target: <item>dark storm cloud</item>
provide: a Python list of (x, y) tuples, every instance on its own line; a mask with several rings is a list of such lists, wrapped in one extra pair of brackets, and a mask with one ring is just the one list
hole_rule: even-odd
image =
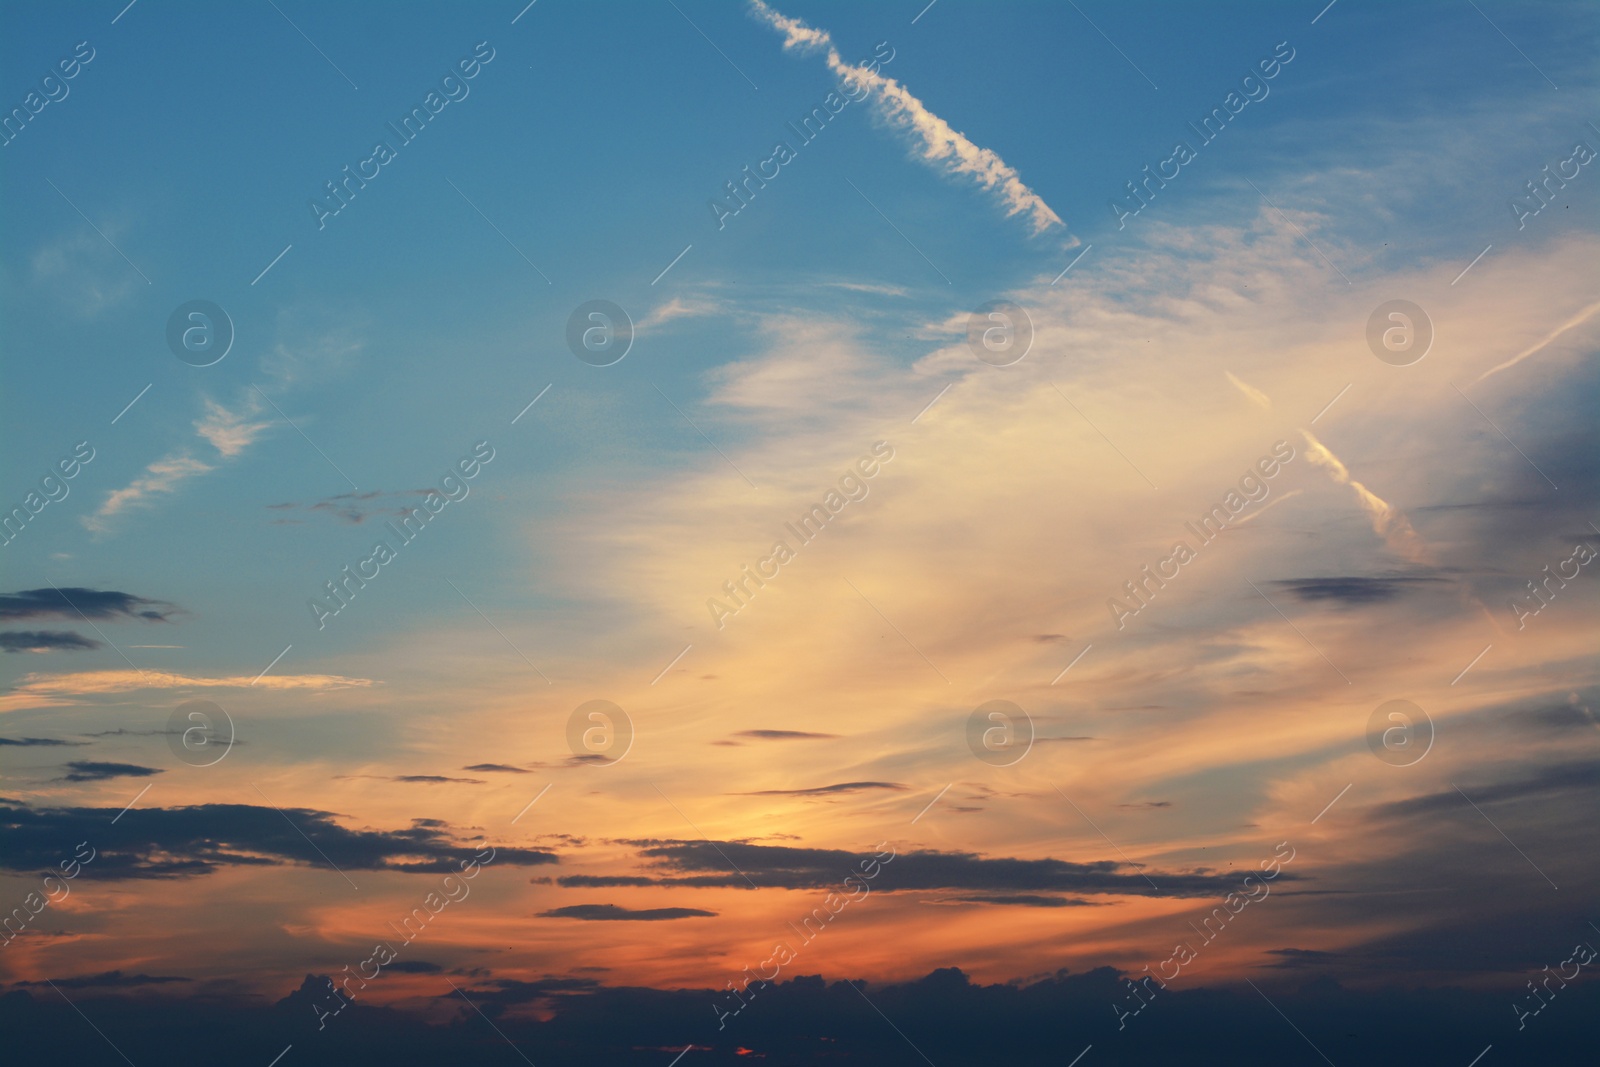
[(896, 783), (869, 781), (838, 783), (824, 786), (789, 790), (764, 790), (742, 793), (737, 793), (732, 795), (772, 796), (813, 796), (876, 790), (904, 791), (910, 787)]
[(715, 917), (717, 913), (696, 908), (672, 907), (645, 909), (631, 909), (611, 904), (583, 904), (556, 908), (538, 913), (539, 917), (564, 918), (589, 921), (660, 921), (700, 917)]
[(1393, 600), (1411, 587), (1427, 583), (1440, 583), (1444, 579), (1417, 577), (1371, 577), (1341, 576), (1280, 580), (1273, 583), (1290, 592), (1298, 600), (1307, 602), (1332, 601), (1349, 604), (1367, 604)]
[(143, 598), (125, 592), (74, 587), (55, 588), (51, 587), (0, 595), (0, 619), (61, 618), (86, 618), (96, 619), (121, 617), (146, 619), (152, 621), (167, 621), (180, 610), (171, 603)]
[[(1149, 872), (1149, 880), (1123, 863), (1108, 861), (1076, 863), (1052, 859), (985, 858), (972, 853), (922, 850), (899, 855), (882, 865), (871, 887), (879, 892), (952, 889), (1002, 893), (1085, 893), (1163, 895), (1178, 897), (1221, 896), (1235, 888), (1236, 878), (1204, 873)], [(748, 888), (745, 874), (760, 888), (813, 889), (836, 887), (873, 853), (857, 854), (841, 850), (759, 845), (726, 841), (646, 841), (626, 842), (640, 847), (647, 867), (663, 873), (645, 876), (566, 876), (556, 879), (561, 886), (592, 888), (641, 885)], [(1287, 872), (1279, 878), (1294, 880)]]
[[(0, 806), (0, 836), (7, 844), (0, 852), (0, 869), (31, 872), (53, 867), (74, 842), (89, 841), (98, 853), (91, 866), (96, 877), (120, 879), (169, 877), (205, 874), (226, 866), (301, 865), (324, 867), (330, 862), (345, 870), (380, 870), (416, 873), (451, 873), (475, 853), (471, 846), (456, 843), (441, 828), (418, 825), (395, 831), (353, 830), (337, 824), (332, 813), (300, 808), (283, 809), (237, 804), (212, 804), (173, 808), (132, 808), (119, 816), (114, 808), (36, 808), (18, 804)], [(558, 863), (557, 854), (537, 849), (498, 848), (492, 862), (497, 865), (528, 866)]]
[(69, 631), (0, 631), (0, 649), (8, 653), (26, 652), (79, 651), (93, 650), (102, 647), (102, 643)]
[(86, 782), (99, 781), (123, 777), (148, 777), (165, 772), (159, 769), (125, 763), (89, 761), (73, 761), (66, 765), (69, 771), (63, 780), (74, 782)]

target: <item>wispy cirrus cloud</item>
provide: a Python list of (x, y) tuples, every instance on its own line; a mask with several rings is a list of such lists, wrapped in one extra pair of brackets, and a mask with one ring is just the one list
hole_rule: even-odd
[(303, 690), (324, 691), (376, 685), (371, 679), (322, 674), (288, 675), (202, 677), (159, 671), (105, 670), (62, 674), (31, 673), (23, 676), (6, 696), (0, 697), (0, 712), (75, 704), (85, 697), (149, 690), (173, 690), (195, 688), (250, 688), (273, 690)]
[[(153, 503), (154, 499), (175, 493), (189, 479), (212, 471), (216, 466), (194, 456), (191, 448), (176, 449), (148, 465), (144, 473), (122, 488), (111, 491), (94, 514), (81, 517), (81, 521), (92, 533), (103, 534), (109, 531), (112, 520), (126, 511)], [(260, 400), (248, 394), (237, 409), (230, 409), (208, 398), (204, 400), (204, 414), (193, 423), (195, 430), (223, 459), (235, 458), (256, 441), (271, 425), (270, 421), (255, 420), (261, 409)]]
[(823, 283), (829, 287), (882, 296), (894, 296), (898, 297), (908, 295), (908, 291), (905, 287), (876, 283), (868, 283), (849, 281), (832, 281)]
[(877, 92), (873, 96), (875, 108), (890, 124), (907, 132), (918, 146), (921, 158), (950, 174), (970, 177), (985, 189), (999, 192), (1008, 216), (1025, 215), (1035, 236), (1064, 222), (995, 151), (977, 145), (929, 109), (894, 78), (843, 61), (829, 34), (776, 11), (761, 0), (750, 0), (754, 15), (784, 35), (784, 49), (804, 52), (823, 51), (830, 71)]
[(117, 220), (103, 218), (100, 222), (104, 235), (99, 235), (79, 227), (38, 247), (31, 258), (32, 282), (54, 301), (78, 314), (91, 318), (128, 301), (137, 291), (141, 280), (120, 257), (110, 242), (122, 238), (128, 227)]
[(145, 473), (123, 488), (110, 492), (99, 508), (93, 514), (80, 518), (85, 527), (96, 534), (109, 531), (111, 520), (131, 508), (147, 503), (154, 497), (174, 493), (182, 483), (195, 476), (209, 472), (215, 468), (185, 452), (176, 452), (157, 460), (146, 466)]
[(252, 421), (261, 411), (261, 401), (254, 395), (248, 395), (239, 409), (231, 410), (208, 398), (204, 400), (205, 415), (195, 422), (195, 430), (225, 458), (236, 457), (252, 444), (271, 424), (269, 420)]
[(719, 313), (723, 306), (712, 300), (704, 298), (674, 296), (667, 302), (655, 308), (635, 325), (636, 332), (652, 329), (681, 318), (700, 317)]

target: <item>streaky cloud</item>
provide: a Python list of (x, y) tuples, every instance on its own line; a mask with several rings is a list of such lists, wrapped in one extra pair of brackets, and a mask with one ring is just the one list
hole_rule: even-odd
[(986, 190), (998, 190), (1008, 216), (1025, 215), (1035, 236), (1063, 222), (1038, 194), (1021, 181), (1019, 174), (991, 149), (980, 147), (937, 115), (894, 79), (844, 61), (835, 47), (830, 34), (777, 12), (762, 0), (751, 0), (752, 14), (784, 35), (784, 49), (802, 52), (823, 51), (829, 69), (840, 76), (879, 91), (874, 106), (889, 123), (911, 134), (920, 146), (920, 157), (952, 174), (969, 176)]

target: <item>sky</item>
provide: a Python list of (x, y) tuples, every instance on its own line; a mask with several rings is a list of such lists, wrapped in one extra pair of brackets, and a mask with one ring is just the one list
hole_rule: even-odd
[(0, 289), (5, 389), (0, 395), (0, 1014), (20, 1048), (88, 1063), (332, 1062), (733, 1063), (1220, 1063), (1244, 1050), (1300, 1063), (1557, 1063), (1594, 1043), (1600, 739), (1600, 326), (1595, 6), (1576, 2), (982, 3), (665, 2), (392, 4), (110, 2), (0, 7)]

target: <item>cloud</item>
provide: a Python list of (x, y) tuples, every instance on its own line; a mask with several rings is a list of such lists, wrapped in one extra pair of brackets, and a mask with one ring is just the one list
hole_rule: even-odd
[(1432, 815), (1447, 812), (1473, 816), (1472, 805), (1483, 806), (1558, 793), (1577, 792), (1592, 793), (1600, 783), (1600, 767), (1591, 762), (1572, 761), (1544, 766), (1521, 778), (1483, 786), (1468, 785), (1464, 791), (1452, 788), (1381, 805), (1375, 811), (1377, 817)]
[(1312, 950), (1289, 947), (1285, 948), (1268, 950), (1268, 954), (1282, 957), (1279, 961), (1271, 965), (1276, 968), (1287, 969), (1313, 967), (1333, 962), (1341, 958), (1340, 954), (1317, 950)]
[[(927, 794), (724, 797), (758, 805), (701, 825), (716, 840), (752, 835), (766, 805), (802, 818), (827, 810), (904, 825), (969, 757), (960, 738), (969, 713), (884, 618), (958, 686), (1008, 694), (1031, 713), (1039, 734), (1100, 735), (1098, 743), (1038, 744), (1024, 767), (1045, 756), (1083, 784), (1061, 787), (1152, 879), (1158, 895), (1123, 863), (1116, 895), (1076, 888), (1081, 871), (940, 861), (944, 881), (1021, 883), (920, 893), (1087, 896), (1120, 910), (1037, 909), (1075, 969), (1172, 935), (1144, 921), (1169, 893), (1159, 867), (1254, 865), (1262, 835), (1312, 819), (1351, 781), (1357, 784), (1311, 830), (1341, 840), (1331, 819), (1418, 791), (1451, 793), (1435, 754), (1407, 775), (1388, 775), (1360, 740), (1367, 716), (1386, 693), (1416, 699), (1451, 738), (1474, 694), (1587, 684), (1594, 674), (1595, 616), (1578, 577), (1523, 635), (1492, 634), (1463, 596), (1479, 580), (1518, 586), (1572, 551), (1555, 543), (1594, 517), (1592, 479), (1570, 483), (1546, 456), (1594, 457), (1594, 361), (1503, 377), (1501, 428), (1562, 486), (1557, 495), (1449, 389), (1518, 349), (1552, 304), (1568, 316), (1597, 243), (1529, 248), (1469, 295), (1419, 269), (1364, 282), (1320, 229), (1312, 238), (1358, 280), (1354, 296), (1308, 270), (1317, 254), (1266, 212), (1244, 226), (1148, 232), (1157, 246), (1084, 261), (1068, 300), (1042, 282), (1011, 297), (1028, 308), (1038, 332), (1033, 353), (1006, 376), (965, 373), (976, 361), (960, 339), (895, 375), (878, 376), (883, 345), (855, 325), (781, 306), (767, 321), (797, 322), (802, 345), (780, 332), (735, 357), (757, 374), (711, 373), (753, 428), (738, 446), (705, 427), (756, 482), (813, 497), (877, 436), (891, 440), (897, 454), (824, 536), (807, 547), (720, 632), (692, 614), (742, 562), (755, 562), (802, 509), (769, 492), (759, 501), (728, 471), (680, 474), (637, 486), (624, 509), (584, 519), (588, 530), (634, 531), (569, 568), (646, 619), (659, 648), (715, 647), (717, 684), (695, 687), (698, 758), (658, 785), (679, 803), (714, 774), (719, 793), (863, 780), (929, 785)], [(1105, 598), (1182, 536), (1182, 522), (1233, 485), (1281, 437), (1300, 453), (1269, 483), (1270, 494), (1162, 589), (1126, 632), (1105, 614)], [(734, 921), (740, 867), (760, 886), (830, 889), (851, 863), (768, 873), (734, 846), (727, 862), (704, 846), (706, 868), (574, 867), (562, 883), (640, 907), (646, 886), (705, 887), (703, 905)], [(913, 833), (961, 833), (981, 859), (1121, 860), (1074, 811), (996, 802), (943, 828), (923, 816)], [(1367, 355), (1350, 357), (1351, 331), (1390, 290), (1443, 294), (1430, 311), (1462, 345), (1450, 366), (1425, 361), (1402, 376)], [(1287, 892), (1259, 912), (1261, 947), (1339, 948), (1378, 923), (1369, 912), (1318, 925), (1340, 902)], [(1313, 430), (1389, 509), (1403, 510), (1438, 555), (1436, 571), (1387, 552), (1352, 488), (1309, 460), (1296, 428), (1323, 411)], [(973, 916), (974, 933), (940, 930), (941, 960), (986, 958), (1003, 975), (1036, 966), (1038, 949)], [(1589, 871), (1580, 836), (1537, 838), (1543, 816), (1527, 801), (1511, 824), (1484, 808), (1566, 892), (1568, 870)], [(820, 746), (737, 737), (753, 718), (850, 736), (848, 763), (823, 776), (805, 758)], [(1578, 710), (1548, 729), (1506, 729), (1504, 752), (1593, 743), (1594, 728)], [(1357, 836), (1330, 853), (1303, 851), (1328, 881), (1372, 852), (1419, 844)], [(1459, 858), (1487, 868), (1503, 842), (1489, 826), (1446, 819)], [(1232, 799), (1225, 825), (1205, 819), (1198, 783), (1217, 784)], [(1329, 698), (1344, 685), (1317, 650), (1378, 697)], [(1272, 397), (1270, 411), (1243, 401), (1224, 369)], [(894, 892), (919, 867), (896, 860), (877, 881)], [(1093, 916), (1097, 948), (1056, 927)], [(1388, 889), (1407, 876), (1393, 864), (1361, 884)], [(889, 927), (910, 904), (898, 892), (880, 901)], [(872, 412), (849, 406), (858, 381), (871, 381)], [(1306, 641), (1245, 583), (1248, 577), (1305, 632)], [(1495, 648), (1453, 689), (1449, 682), (1492, 639)], [(1052, 377), (1114, 446), (1048, 388)], [(906, 422), (951, 381), (954, 387), (914, 426)], [(1115, 448), (1168, 491), (1153, 495)], [(1242, 952), (1214, 964), (1231, 975), (1251, 964)], [(1418, 908), (1391, 920), (1414, 930), (1429, 920)], [(757, 752), (704, 751), (719, 736)], [(1174, 802), (1167, 810), (1117, 807), (1149, 798)], [(1092, 641), (1093, 647), (1053, 689), (1052, 680)], [(1504, 599), (1484, 595), (1513, 630)], [(788, 418), (796, 395), (807, 399), (803, 417)]]
[(885, 790), (904, 791), (910, 787), (898, 783), (869, 781), (840, 783), (817, 787), (784, 790), (776, 789), (755, 791), (738, 795), (779, 796), (809, 796), (851, 793), (873, 790)]
[(261, 412), (261, 402), (255, 395), (247, 395), (245, 402), (239, 410), (231, 411), (209, 398), (204, 399), (205, 415), (194, 423), (197, 432), (225, 458), (236, 457), (254, 442), (272, 424), (270, 420), (255, 422), (248, 421)]
[[(115, 838), (107, 838), (105, 827), (118, 811), (99, 808), (42, 808), (0, 803), (0, 833), (9, 843), (0, 856), (0, 869), (30, 873), (56, 865), (62, 842), (90, 840), (98, 852), (92, 862), (96, 878), (135, 879), (204, 875), (228, 866), (325, 866), (330, 862), (345, 870), (377, 870), (416, 873), (455, 873), (460, 861), (475, 856), (473, 847), (455, 842), (442, 827), (418, 825), (395, 831), (353, 830), (336, 823), (333, 813), (312, 809), (230, 804), (210, 804), (169, 808), (133, 808), (120, 815)], [(499, 847), (492, 858), (495, 865), (532, 866), (559, 863), (557, 854), (545, 850)]]
[(1542, 703), (1538, 706), (1505, 712), (1504, 717), (1506, 722), (1529, 726), (1538, 729), (1560, 731), (1575, 729), (1600, 729), (1600, 720), (1589, 707), (1578, 702), (1575, 693), (1568, 702), (1560, 704)]
[(1586, 306), (1539, 341), (1523, 350), (1508, 360), (1493, 367), (1481, 375), (1471, 384), (1478, 384), (1492, 375), (1515, 365), (1537, 353), (1547, 347), (1565, 333), (1591, 319), (1600, 309), (1600, 300)]
[(1084, 906), (1096, 906), (1094, 902), (1075, 898), (1026, 894), (997, 894), (993, 895), (951, 898), (953, 902), (1002, 906), (1017, 906), (1047, 908), (1054, 908)]
[[(376, 516), (409, 516), (415, 509), (419, 498), (431, 492), (438, 493), (435, 489), (420, 488), (394, 491), (372, 490), (361, 492), (346, 492), (308, 502), (289, 501), (266, 505), (267, 510), (284, 511), (298, 509), (330, 515), (348, 524), (358, 525)], [(292, 519), (277, 519), (278, 524), (299, 522)]]
[(1412, 586), (1443, 581), (1437, 578), (1409, 577), (1378, 578), (1351, 576), (1327, 577), (1278, 580), (1272, 583), (1288, 590), (1297, 600), (1308, 602), (1329, 600), (1350, 604), (1367, 604), (1392, 600)]
[(831, 281), (822, 284), (832, 287), (878, 295), (897, 296), (906, 296), (910, 293), (905, 287), (875, 283), (867, 283), (844, 281)]
[(136, 293), (142, 280), (108, 243), (126, 234), (126, 226), (102, 217), (99, 224), (107, 236), (103, 237), (81, 227), (38, 248), (31, 259), (33, 281), (73, 313), (93, 317), (110, 308), (125, 302)]
[[(108, 531), (112, 519), (127, 510), (152, 504), (154, 498), (175, 493), (186, 480), (216, 469), (213, 465), (195, 457), (189, 448), (174, 451), (148, 465), (143, 476), (135, 479), (126, 487), (111, 491), (93, 515), (80, 516), (80, 522), (93, 533), (102, 534)], [(251, 421), (261, 410), (261, 402), (254, 394), (247, 394), (239, 409), (231, 410), (208, 398), (203, 399), (204, 414), (194, 422), (194, 430), (224, 459), (235, 459), (271, 426), (271, 421)]]
[(111, 491), (94, 514), (79, 517), (84, 526), (93, 533), (105, 533), (109, 528), (110, 520), (128, 509), (148, 504), (151, 497), (174, 493), (185, 480), (215, 469), (210, 465), (194, 458), (186, 451), (179, 451), (148, 464), (145, 474), (121, 489)]
[(710, 371), (707, 376), (715, 387), (706, 403), (736, 410), (744, 420), (762, 423), (764, 432), (771, 432), (775, 418), (793, 419), (796, 424), (815, 424), (818, 407), (825, 407), (838, 414), (904, 384), (897, 381), (898, 372), (876, 360), (861, 341), (855, 325), (798, 314), (777, 314), (763, 321), (762, 328), (771, 343), (771, 349), (760, 356), (726, 363)]
[(22, 981), (15, 983), (20, 987), (43, 986), (52, 985), (56, 987), (72, 989), (107, 988), (130, 988), (175, 983), (192, 982), (191, 978), (176, 976), (154, 976), (146, 974), (126, 974), (120, 970), (112, 970), (92, 975), (56, 978), (45, 981)]
[(505, 764), (486, 763), (465, 766), (464, 770), (480, 772), (490, 772), (524, 774), (533, 772), (529, 770)]
[(447, 784), (451, 783), (468, 784), (485, 784), (484, 780), (424, 774), (384, 776), (359, 774), (361, 775), (336, 775), (335, 780), (368, 779), (401, 783), (428, 784)]
[(0, 650), (10, 653), (21, 652), (31, 652), (38, 653), (55, 651), (92, 650), (103, 646), (100, 642), (86, 638), (74, 632), (62, 631), (10, 631), (0, 633)]
[(674, 907), (647, 909), (632, 909), (610, 904), (586, 904), (561, 907), (538, 913), (540, 917), (565, 918), (588, 921), (659, 921), (698, 917), (715, 917), (717, 913), (693, 908)]
[(752, 9), (759, 17), (784, 34), (784, 50), (792, 49), (802, 52), (812, 52), (824, 49), (834, 52), (831, 35), (825, 31), (812, 28), (800, 20), (785, 16), (771, 8), (761, 0), (751, 0)]
[(1355, 492), (1358, 501), (1370, 517), (1374, 532), (1380, 536), (1390, 548), (1405, 558), (1414, 562), (1430, 562), (1431, 555), (1427, 547), (1416, 533), (1406, 516), (1353, 478), (1343, 463), (1309, 431), (1301, 430), (1308, 446), (1307, 459), (1313, 464), (1325, 468), (1336, 483), (1348, 486)]
[(874, 108), (891, 124), (909, 133), (919, 146), (922, 160), (940, 165), (946, 173), (970, 177), (987, 190), (998, 190), (1008, 216), (1025, 214), (1035, 235), (1063, 221), (1036, 193), (1022, 182), (1018, 173), (990, 149), (979, 147), (932, 112), (896, 80), (843, 61), (828, 33), (777, 12), (761, 0), (751, 0), (751, 9), (757, 17), (784, 34), (784, 48), (804, 52), (824, 51), (829, 70), (853, 83), (878, 92), (872, 97)]
[[(1038, 893), (1060, 892), (1174, 897), (1221, 896), (1236, 888), (1237, 876), (1147, 870), (1149, 877), (1126, 870), (1132, 865), (1116, 861), (1072, 862), (1053, 859), (986, 858), (973, 853), (920, 850), (901, 854), (882, 865), (871, 887), (876, 891), (959, 889), (980, 891)], [(763, 888), (816, 889), (836, 887), (844, 873), (853, 870), (862, 857), (844, 850), (758, 845), (746, 842), (700, 841), (639, 841), (640, 854), (658, 873), (642, 876), (561, 876), (556, 882), (565, 887), (664, 886), (748, 888), (745, 875)], [(1293, 879), (1287, 871), (1278, 877)]]
[(98, 590), (80, 587), (44, 588), (0, 595), (0, 619), (53, 618), (115, 618), (119, 616), (156, 621), (167, 621), (180, 610), (168, 602), (147, 599), (123, 592), (111, 590)]
[(1271, 408), (1271, 400), (1265, 393), (1243, 381), (1230, 372), (1225, 371), (1225, 376), (1247, 399), (1257, 406), (1265, 410)]
[[(399, 498), (423, 494), (425, 490), (403, 491), (388, 493), (371, 489), (371, 491), (342, 493), (320, 499), (308, 504), (283, 503), (269, 506), (274, 509), (280, 510), (303, 506), (309, 511), (330, 513), (347, 523), (358, 525), (372, 517), (380, 515), (409, 515), (413, 506), (403, 506)], [(388, 498), (388, 504), (368, 503), (381, 498)]]
[(285, 388), (316, 385), (343, 377), (359, 360), (366, 344), (364, 337), (372, 325), (363, 313), (346, 302), (318, 301), (304, 302), (279, 309), (275, 323), (277, 342), (261, 362), (262, 370)]
[(253, 688), (265, 690), (302, 690), (325, 691), (375, 685), (373, 680), (335, 675), (267, 675), (256, 678), (237, 676), (207, 678), (161, 671), (107, 670), (66, 674), (29, 673), (15, 683), (10, 693), (0, 698), (0, 713), (24, 708), (57, 706), (80, 703), (79, 698), (145, 690), (204, 688)]
[(714, 301), (707, 299), (688, 298), (675, 296), (665, 303), (655, 308), (635, 325), (636, 333), (646, 331), (681, 318), (700, 317), (719, 313), (722, 309), (721, 305)]
[(58, 746), (84, 746), (91, 742), (27, 737), (18, 739), (0, 737), (0, 746), (38, 747), (45, 746), (53, 747)]
[(402, 973), (425, 974), (435, 974), (443, 972), (443, 968), (438, 964), (422, 960), (398, 960), (386, 965), (384, 970)]
[(790, 740), (829, 739), (836, 738), (841, 735), (835, 734), (773, 729), (756, 729), (737, 732), (734, 736), (768, 740)]
[(159, 769), (126, 763), (87, 761), (73, 761), (66, 765), (70, 772), (63, 780), (71, 782), (88, 782), (108, 780), (123, 777), (148, 777), (165, 772)]

